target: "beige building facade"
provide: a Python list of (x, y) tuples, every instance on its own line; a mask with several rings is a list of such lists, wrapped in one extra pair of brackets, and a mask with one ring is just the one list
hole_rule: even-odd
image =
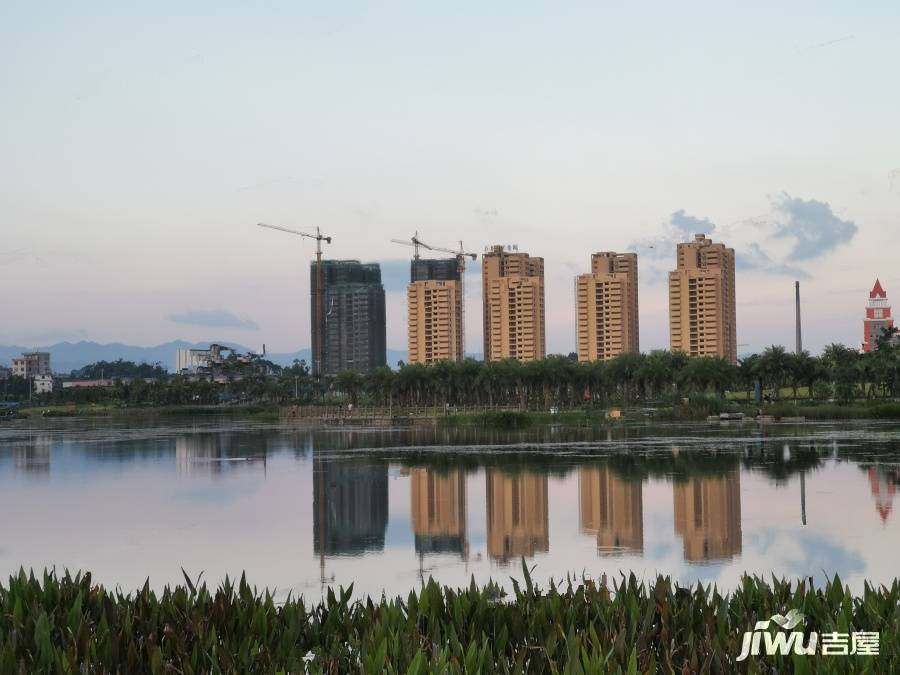
[(408, 312), (408, 363), (413, 364), (423, 364), (428, 365), (442, 361), (455, 361), (464, 359), (464, 316), (462, 280), (419, 280), (409, 284), (407, 290)]
[(632, 253), (600, 252), (591, 256), (591, 273), (576, 276), (576, 309), (577, 353), (579, 361), (592, 361), (609, 359), (627, 352), (639, 352), (638, 286), (637, 255)]
[(544, 290), (544, 258), (535, 257), (501, 246), (494, 246), (482, 257), (484, 356), (486, 362), (510, 358), (525, 362), (543, 359), (546, 353)]
[(721, 357), (735, 364), (737, 360), (735, 278), (735, 251), (720, 243), (714, 243), (703, 234), (697, 234), (692, 242), (677, 244), (677, 268), (669, 274), (669, 306), (670, 346), (672, 351), (680, 351), (690, 356)]

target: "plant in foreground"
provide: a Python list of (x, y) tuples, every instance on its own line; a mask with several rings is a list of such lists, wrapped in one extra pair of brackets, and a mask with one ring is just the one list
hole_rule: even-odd
[[(91, 575), (47, 572), (39, 578), (21, 571), (0, 588), (0, 673), (433, 673), (785, 673), (900, 672), (897, 629), (900, 625), (900, 582), (877, 588), (866, 584), (861, 595), (853, 595), (837, 577), (818, 589), (808, 579), (795, 582), (746, 576), (735, 590), (725, 594), (701, 584), (682, 586), (663, 576), (645, 583), (630, 574), (611, 584), (584, 578), (537, 588), (523, 560), (522, 583), (513, 579), (511, 595), (495, 583), (459, 589), (444, 588), (431, 580), (405, 598), (353, 599), (352, 588), (328, 591), (320, 602), (289, 598), (279, 605), (269, 591), (258, 591), (241, 578), (237, 585), (227, 578), (214, 592), (185, 575), (185, 583), (155, 594), (148, 583), (132, 595), (93, 584)], [(757, 622), (793, 609), (803, 613), (808, 631), (829, 632), (873, 631), (880, 633), (880, 656), (767, 656), (737, 662), (743, 634)]]

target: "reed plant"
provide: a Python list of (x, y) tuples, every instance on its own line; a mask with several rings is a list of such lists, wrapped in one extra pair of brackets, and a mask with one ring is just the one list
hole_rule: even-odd
[[(900, 625), (900, 583), (876, 587), (868, 584), (855, 596), (837, 577), (817, 587), (810, 579), (795, 581), (746, 577), (728, 594), (703, 584), (681, 585), (664, 575), (642, 583), (633, 574), (613, 580), (569, 579), (538, 589), (523, 561), (521, 579), (512, 581), (509, 595), (496, 583), (451, 590), (430, 580), (404, 598), (354, 598), (353, 589), (329, 589), (321, 600), (290, 598), (279, 604), (271, 593), (251, 587), (243, 577), (236, 584), (228, 578), (214, 590), (185, 576), (185, 583), (155, 593), (148, 584), (129, 594), (95, 585), (89, 573), (45, 573), (38, 577), (21, 571), (0, 588), (0, 673), (549, 673), (883, 673), (900, 672), (897, 629)], [(744, 631), (752, 630), (756, 621), (796, 609), (807, 616), (806, 631), (880, 632), (879, 656), (765, 656), (737, 662)]]

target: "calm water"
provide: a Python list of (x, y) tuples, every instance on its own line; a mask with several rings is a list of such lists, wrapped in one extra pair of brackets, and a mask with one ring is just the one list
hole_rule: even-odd
[(525, 556), (541, 581), (572, 573), (596, 576), (631, 570), (644, 577), (661, 572), (731, 588), (743, 572), (817, 578), (836, 573), (857, 589), (865, 579), (886, 583), (897, 574), (900, 552), (900, 515), (892, 511), (900, 476), (900, 426), (886, 424), (725, 427), (686, 425), (623, 427), (610, 432), (549, 429), (523, 434), (422, 430), (316, 430), (215, 420), (127, 426), (122, 422), (64, 420), (29, 428), (20, 422), (0, 425), (0, 576), (26, 568), (90, 569), (101, 582), (133, 590), (149, 576), (153, 586), (182, 581), (181, 567), (212, 582), (244, 570), (255, 585), (318, 598), (325, 584), (355, 584), (359, 592), (404, 594), (429, 575), (450, 586), (520, 575), (520, 557)]

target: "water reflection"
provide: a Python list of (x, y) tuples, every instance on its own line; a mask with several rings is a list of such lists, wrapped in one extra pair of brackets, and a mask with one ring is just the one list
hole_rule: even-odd
[(33, 434), (26, 441), (19, 444), (14, 448), (15, 465), (16, 471), (30, 476), (43, 478), (49, 476), (51, 459), (50, 450), (50, 437), (45, 434)]
[(409, 472), (411, 495), (411, 507), (412, 525), (415, 538), (414, 543), (416, 553), (421, 555), (447, 553), (454, 553), (465, 559), (468, 555), (468, 542), (466, 528), (466, 484), (464, 472), (456, 470), (441, 472), (424, 468), (414, 468)]
[(579, 468), (580, 527), (582, 532), (596, 536), (598, 554), (604, 555), (630, 553), (641, 553), (643, 549), (643, 524), (642, 483), (638, 481), (626, 481), (607, 468)]
[(269, 448), (265, 442), (261, 443), (256, 439), (243, 434), (201, 432), (178, 436), (174, 439), (177, 472), (181, 475), (186, 476), (201, 474), (219, 476), (225, 472), (238, 469), (257, 468), (265, 472)]
[(887, 469), (881, 466), (871, 466), (866, 468), (872, 496), (875, 502), (875, 508), (881, 519), (882, 523), (886, 523), (891, 513), (897, 484), (900, 484), (900, 477), (895, 469)]
[(689, 425), (592, 430), (544, 429), (532, 432), (414, 429), (333, 430), (197, 421), (181, 425), (124, 426), (100, 421), (87, 426), (55, 421), (38, 430), (9, 426), (0, 428), (0, 574), (15, 572), (19, 566), (89, 568), (124, 586), (139, 585), (148, 576), (163, 583), (180, 581), (181, 566), (210, 580), (246, 571), (253, 582), (301, 592), (318, 592), (325, 582), (357, 584), (358, 590), (404, 592), (429, 574), (451, 585), (510, 577), (521, 556), (533, 562), (541, 576), (559, 578), (569, 572), (612, 573), (622, 570), (733, 585), (743, 572), (818, 577), (839, 572), (851, 586), (865, 579), (888, 583), (900, 558), (900, 521), (891, 515), (900, 477), (900, 425), (724, 428)]
[(497, 470), (487, 470), (486, 475), (487, 513), (487, 551), (492, 558), (504, 564), (512, 558), (531, 557), (537, 553), (549, 550), (548, 495), (547, 475), (530, 472), (509, 475)]
[(385, 535), (388, 519), (388, 473), (386, 464), (361, 461), (350, 462), (334, 460), (316, 453), (313, 466), (313, 536), (315, 553), (328, 556), (343, 555), (358, 555), (368, 551), (381, 551), (385, 544)]
[(694, 478), (684, 482), (676, 482), (673, 486), (674, 531), (682, 538), (684, 560), (690, 562), (702, 562), (728, 560), (742, 552), (740, 474), (735, 471), (723, 476)]

